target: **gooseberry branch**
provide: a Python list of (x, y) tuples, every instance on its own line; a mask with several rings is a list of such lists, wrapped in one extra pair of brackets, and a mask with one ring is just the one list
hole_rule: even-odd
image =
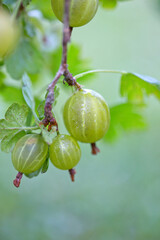
[[(58, 124), (52, 112), (52, 105), (54, 101), (54, 90), (56, 85), (58, 81), (63, 74), (64, 78), (64, 83), (66, 82), (69, 84), (68, 85), (77, 87), (77, 89), (81, 89), (81, 87), (76, 81), (76, 80), (69, 71), (68, 69), (67, 60), (67, 50), (68, 44), (70, 41), (71, 36), (73, 28), (69, 26), (69, 14), (70, 4), (70, 0), (65, 0), (64, 19), (63, 34), (62, 49), (62, 59), (61, 64), (57, 73), (51, 84), (49, 85), (47, 90), (48, 92), (47, 97), (45, 102), (44, 113), (45, 118), (42, 121), (42, 122), (46, 127), (48, 124), (48, 130), (50, 131), (52, 128), (52, 126), (56, 126), (57, 128), (57, 134), (59, 133), (58, 126)], [(72, 181), (74, 181), (74, 177), (75, 173), (76, 173), (74, 169), (70, 169), (69, 171), (71, 178)]]
[(58, 71), (55, 77), (49, 86), (47, 90), (48, 92), (45, 104), (44, 112), (45, 117), (42, 121), (42, 122), (46, 127), (48, 124), (48, 130), (51, 130), (52, 126), (56, 126), (57, 128), (57, 133), (58, 131), (58, 124), (55, 118), (52, 113), (52, 105), (54, 101), (54, 90), (57, 83), (61, 76), (64, 76), (64, 82), (67, 82), (70, 86), (74, 86), (80, 89), (81, 87), (76, 81), (76, 80), (69, 71), (68, 69), (67, 60), (67, 49), (69, 41), (70, 41), (71, 35), (73, 28), (69, 26), (69, 14), (70, 0), (65, 0), (64, 20), (63, 35), (62, 48), (63, 46), (62, 55), (62, 61)]

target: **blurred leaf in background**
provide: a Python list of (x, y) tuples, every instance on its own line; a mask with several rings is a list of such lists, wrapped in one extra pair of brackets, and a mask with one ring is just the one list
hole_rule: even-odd
[(144, 96), (148, 95), (153, 95), (157, 98), (160, 99), (160, 81), (159, 81), (148, 76), (144, 76), (139, 74), (129, 73), (122, 75), (121, 82), (121, 87), (120, 91), (122, 96), (125, 97), (127, 97), (128, 101), (132, 103), (140, 103), (140, 104), (144, 102)]
[(41, 54), (38, 50), (29, 39), (21, 39), (21, 40), (17, 48), (13, 54), (8, 57), (5, 62), (8, 73), (10, 74), (12, 78), (17, 79), (23, 78), (22, 77), (25, 71), (31, 74), (35, 74), (35, 73), (39, 72), (42, 67), (43, 59)]
[(108, 131), (105, 137), (105, 140), (112, 142), (118, 137), (122, 134), (123, 131), (129, 132), (132, 131), (146, 129), (146, 121), (142, 115), (142, 113), (144, 105), (140, 106), (141, 105), (137, 106), (131, 103), (123, 103), (110, 108), (111, 120), (110, 126)]
[(119, 2), (128, 1), (132, 1), (130, 0), (100, 0), (100, 2), (103, 8), (110, 9), (112, 9), (116, 7), (118, 3)]

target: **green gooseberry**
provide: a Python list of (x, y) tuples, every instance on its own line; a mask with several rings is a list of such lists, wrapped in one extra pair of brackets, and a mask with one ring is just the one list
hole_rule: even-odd
[(36, 171), (41, 168), (45, 161), (47, 157), (48, 151), (48, 146), (46, 142), (45, 143), (41, 135), (37, 134), (29, 134), (24, 136), (16, 143), (16, 144), (12, 152), (12, 161), (13, 165), (17, 171), (18, 171), (25, 174), (29, 174)]
[[(97, 11), (99, 1), (97, 0), (71, 0), (70, 3), (70, 13), (69, 17), (70, 17), (69, 23), (70, 27), (77, 27), (82, 26), (88, 23), (95, 15)], [(64, 0), (51, 0), (52, 8), (55, 15), (61, 22), (63, 22), (64, 8)]]
[(82, 89), (77, 91), (69, 98), (65, 104), (63, 114), (64, 122), (67, 129), (70, 134), (77, 140), (81, 142), (88, 143), (93, 143), (101, 139), (106, 133), (109, 127), (110, 121), (110, 113), (109, 108), (107, 104), (101, 95), (96, 92), (92, 90), (84, 89)]
[(64, 135), (60, 134), (54, 138), (52, 144), (50, 145), (49, 156), (50, 154), (50, 159), (54, 166), (62, 170), (69, 170), (76, 166), (80, 160), (81, 155), (81, 151), (79, 145), (76, 140), (72, 137), (68, 135)]

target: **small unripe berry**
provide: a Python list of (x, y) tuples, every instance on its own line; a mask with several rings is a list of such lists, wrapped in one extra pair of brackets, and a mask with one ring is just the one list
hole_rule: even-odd
[(65, 125), (70, 134), (77, 140), (81, 142), (89, 143), (93, 143), (97, 141), (103, 137), (106, 133), (109, 127), (110, 119), (110, 114), (109, 109), (105, 101), (101, 95), (94, 91), (86, 89), (84, 89), (76, 92), (68, 99), (64, 107), (64, 113), (63, 111), (64, 121)]
[[(69, 25), (72, 27), (77, 27), (82, 26), (86, 24), (95, 16), (98, 6), (98, 0), (71, 0), (70, 3), (70, 13), (69, 18), (70, 16)], [(57, 18), (62, 22), (63, 22), (64, 8), (64, 0), (51, 0), (52, 6), (53, 11)]]
[(12, 163), (16, 170), (22, 173), (28, 174), (37, 171), (42, 166), (46, 159), (48, 151), (48, 147), (47, 143), (45, 143), (42, 137), (43, 136), (41, 136), (37, 134), (28, 134), (21, 138), (16, 144), (13, 150), (12, 155)]
[(72, 137), (68, 135), (61, 135), (61, 134), (59, 135), (53, 139), (53, 141), (50, 147), (50, 159), (54, 166), (58, 168), (63, 170), (67, 170), (71, 169), (75, 166), (76, 166), (80, 159), (81, 155), (81, 151), (79, 146), (76, 140)]

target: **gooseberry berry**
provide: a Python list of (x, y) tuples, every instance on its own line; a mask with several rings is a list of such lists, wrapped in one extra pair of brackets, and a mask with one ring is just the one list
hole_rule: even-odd
[(9, 53), (11, 52), (16, 45), (18, 39), (19, 33), (18, 27), (17, 27), (16, 23), (7, 12), (1, 9), (0, 10), (0, 58), (6, 57), (5, 56)]
[[(98, 0), (71, 0), (70, 3), (70, 11), (69, 18), (70, 16), (69, 25), (72, 27), (77, 27), (82, 26), (86, 24), (95, 16), (98, 6)], [(57, 18), (62, 22), (63, 22), (64, 8), (64, 0), (51, 0), (52, 6), (53, 11)]]
[(67, 101), (64, 107), (63, 118), (64, 116), (64, 122), (67, 129), (72, 136), (77, 140), (81, 142), (89, 143), (93, 143), (97, 141), (103, 137), (106, 133), (109, 127), (110, 119), (110, 114), (109, 109), (105, 101), (101, 95), (96, 92), (92, 90), (85, 89), (81, 90), (75, 92)]
[(42, 166), (46, 159), (48, 151), (48, 147), (47, 143), (45, 143), (42, 137), (43, 136), (41, 136), (37, 134), (30, 134), (23, 136), (16, 144), (12, 152), (12, 162), (15, 169), (22, 173), (28, 174), (34, 172), (40, 168)]
[(52, 143), (50, 146), (50, 152), (49, 150), (50, 159), (54, 166), (58, 168), (63, 170), (67, 170), (71, 169), (75, 166), (76, 166), (80, 159), (81, 155), (81, 151), (79, 146), (76, 140), (72, 137), (68, 135), (63, 135), (59, 134), (58, 136), (54, 138)]

